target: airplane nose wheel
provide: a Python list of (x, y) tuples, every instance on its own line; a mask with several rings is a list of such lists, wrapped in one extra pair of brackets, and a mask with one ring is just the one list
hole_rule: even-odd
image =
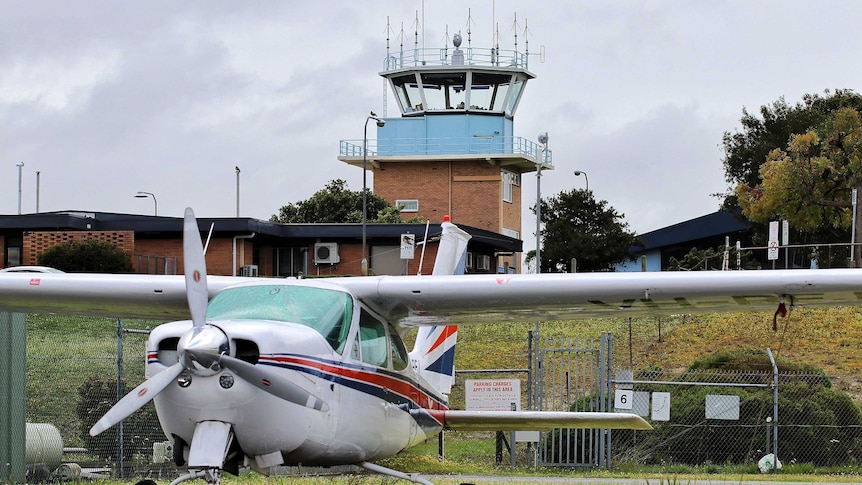
[(221, 470), (217, 468), (210, 468), (208, 469), (191, 471), (187, 474), (179, 477), (169, 485), (177, 485), (186, 481), (200, 478), (204, 480), (207, 485), (220, 485), (220, 476)]

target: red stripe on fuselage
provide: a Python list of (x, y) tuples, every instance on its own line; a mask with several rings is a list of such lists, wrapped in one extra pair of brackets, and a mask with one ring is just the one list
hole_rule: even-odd
[(280, 363), (298, 365), (315, 369), (345, 378), (373, 385), (398, 394), (411, 400), (418, 406), (425, 409), (431, 409), (444, 410), (449, 408), (433, 397), (408, 381), (370, 371), (360, 370), (292, 356), (277, 356), (267, 357), (261, 356), (261, 360), (270, 360)]

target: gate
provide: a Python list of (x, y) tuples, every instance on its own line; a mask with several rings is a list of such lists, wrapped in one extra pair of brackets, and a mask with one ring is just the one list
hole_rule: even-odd
[[(533, 405), (536, 410), (551, 411), (608, 412), (612, 410), (613, 399), (610, 387), (612, 354), (612, 333), (602, 333), (600, 339), (578, 339), (555, 337), (536, 339), (539, 343), (532, 357), (535, 371), (532, 386)], [(609, 469), (611, 460), (611, 431), (599, 429), (556, 429), (541, 436), (538, 453), (540, 466), (583, 467), (595, 467)]]

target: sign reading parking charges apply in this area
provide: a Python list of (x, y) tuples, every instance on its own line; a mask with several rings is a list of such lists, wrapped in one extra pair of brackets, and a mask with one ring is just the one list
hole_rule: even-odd
[(521, 395), (520, 388), (520, 380), (516, 379), (482, 380), (473, 380), (467, 379), (465, 383), (465, 406), (467, 410), (480, 411), (519, 411)]

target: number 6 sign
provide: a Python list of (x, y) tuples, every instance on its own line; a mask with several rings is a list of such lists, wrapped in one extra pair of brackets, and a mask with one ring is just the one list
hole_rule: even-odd
[(622, 409), (631, 410), (633, 407), (632, 400), (633, 402), (633, 390), (615, 390), (615, 396), (614, 409)]

